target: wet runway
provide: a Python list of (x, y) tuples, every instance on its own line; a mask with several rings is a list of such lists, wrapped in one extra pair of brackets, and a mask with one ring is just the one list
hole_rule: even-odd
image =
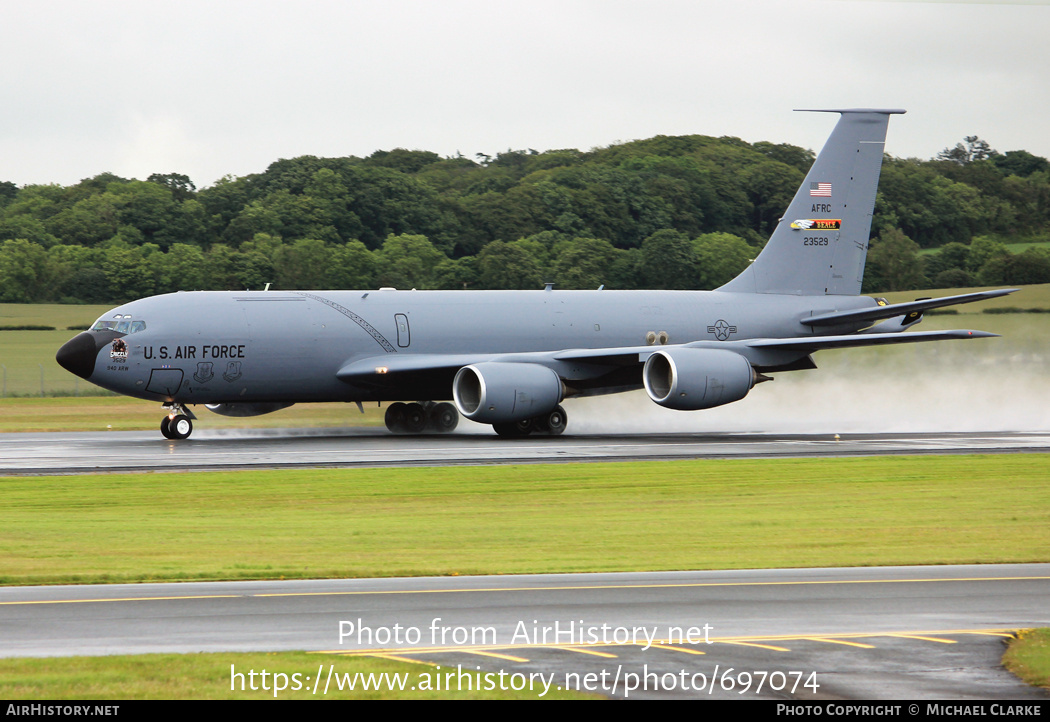
[[(392, 655), (423, 663), (421, 667), (546, 676), (605, 695), (636, 698), (672, 697), (842, 699), (1046, 699), (1046, 693), (1025, 687), (1000, 667), (1004, 639), (1020, 628), (1049, 625), (1050, 565), (1026, 565), (529, 576), (0, 588), (0, 655), (24, 656), (244, 650), (306, 649), (327, 652), (313, 670), (281, 670), (311, 676), (325, 669), (338, 675), (343, 655)], [(659, 459), (789, 457), (905, 454), (1050, 452), (1049, 432), (993, 432), (846, 434), (721, 433), (587, 434), (507, 439), (486, 432), (396, 437), (381, 429), (292, 429), (221, 431), (200, 428), (189, 441), (171, 442), (152, 432), (0, 434), (0, 474), (26, 475), (126, 471), (527, 463)], [(387, 645), (380, 638), (339, 640), (340, 622), (348, 621), (371, 630), (413, 627), (424, 637), (435, 624), (453, 631), (478, 627), (495, 630), (486, 644), (460, 644), (450, 637), (439, 644)], [(580, 645), (564, 638), (535, 642), (535, 632), (559, 627), (655, 630), (651, 646), (613, 638), (609, 643)], [(673, 638), (672, 629), (700, 629), (711, 624), (711, 644)], [(648, 671), (657, 682), (648, 689), (627, 690), (631, 679), (637, 685)], [(788, 695), (783, 685), (802, 685)]]
[(837, 440), (833, 434), (688, 433), (580, 435), (507, 439), (489, 433), (410, 436), (393, 436), (383, 429), (367, 428), (325, 429), (213, 430), (197, 429), (188, 441), (165, 441), (158, 432), (98, 432), (18, 434), (0, 434), (0, 474), (57, 474), (123, 471), (177, 471), (222, 469), (532, 463), (711, 458), (743, 458), (951, 453), (1050, 452), (1050, 432), (989, 432), (842, 434)]
[[(1050, 625), (1050, 564), (597, 574), (34, 587), (0, 588), (0, 655), (37, 656), (162, 652), (311, 650), (321, 652), (313, 669), (270, 670), (309, 676), (343, 665), (341, 655), (394, 656), (450, 669), (553, 677), (558, 685), (592, 678), (592, 691), (613, 696), (836, 699), (1046, 699), (1046, 692), (1026, 687), (999, 666), (1004, 640), (1017, 628)], [(641, 685), (645, 672), (652, 672), (649, 689), (626, 690), (629, 679)], [(784, 685), (799, 684), (794, 694), (786, 694)]]

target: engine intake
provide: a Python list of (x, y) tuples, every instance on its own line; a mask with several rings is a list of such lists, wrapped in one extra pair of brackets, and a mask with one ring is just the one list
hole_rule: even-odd
[(453, 384), (453, 398), (458, 409), (463, 416), (477, 422), (490, 424), (516, 422), (550, 412), (562, 400), (564, 393), (561, 378), (551, 369), (537, 364), (521, 363), (484, 362), (463, 367), (457, 372)]
[(681, 347), (657, 351), (648, 358), (643, 369), (643, 381), (646, 392), (654, 402), (662, 406), (678, 410), (695, 410), (711, 408), (740, 400), (746, 396), (756, 381), (756, 374), (747, 359), (736, 353), (725, 350)]

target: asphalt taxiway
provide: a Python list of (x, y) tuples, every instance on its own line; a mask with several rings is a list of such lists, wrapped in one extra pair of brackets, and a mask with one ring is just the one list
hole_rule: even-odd
[(989, 432), (842, 434), (693, 433), (564, 435), (557, 437), (502, 438), (490, 433), (458, 433), (441, 435), (397, 436), (378, 428), (319, 429), (198, 430), (187, 440), (167, 441), (157, 432), (8, 433), (0, 435), (0, 474), (59, 474), (125, 471), (175, 471), (262, 468), (381, 466), (569, 462), (709, 458), (733, 458), (873, 455), (888, 454), (1050, 452), (1050, 432)]
[[(1003, 639), (1019, 628), (1050, 625), (1050, 564), (550, 575), (0, 588), (0, 656), (25, 656), (173, 652), (311, 650), (319, 653), (318, 669), (338, 668), (343, 655), (394, 656), (450, 669), (553, 675), (559, 680), (593, 679), (599, 693), (624, 696), (631, 676), (652, 672), (650, 689), (635, 688), (630, 697), (682, 696), (875, 699), (968, 698), (1047, 699), (1045, 692), (1026, 687), (999, 667)], [(784, 684), (814, 681), (787, 694)], [(767, 682), (764, 692), (754, 688), (762, 674)], [(314, 670), (270, 670), (314, 675)], [(745, 680), (753, 687), (740, 694)]]

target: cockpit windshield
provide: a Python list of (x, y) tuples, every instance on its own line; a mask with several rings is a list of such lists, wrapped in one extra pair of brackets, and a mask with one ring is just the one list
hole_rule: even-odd
[(125, 334), (133, 334), (146, 329), (146, 322), (140, 319), (132, 319), (131, 314), (116, 314), (110, 318), (103, 317), (98, 319), (92, 327), (92, 331), (102, 331), (107, 330), (114, 331)]

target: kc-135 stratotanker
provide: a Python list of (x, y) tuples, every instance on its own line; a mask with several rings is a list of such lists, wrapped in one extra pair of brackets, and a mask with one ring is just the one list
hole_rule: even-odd
[(115, 308), (59, 349), (56, 360), (72, 373), (117, 393), (161, 402), (166, 411), (160, 430), (169, 440), (189, 437), (195, 417), (188, 405), (201, 404), (213, 412), (231, 416), (258, 416), (302, 402), (387, 402), (386, 424), (393, 433), (450, 432), (462, 416), (493, 427), (500, 435), (559, 434), (566, 428), (565, 397), (618, 393), (643, 387), (655, 404), (683, 411), (707, 409), (742, 399), (771, 373), (815, 368), (811, 354), (823, 349), (994, 336), (986, 332), (966, 330), (911, 332), (925, 310), (1001, 296), (1013, 288), (895, 304), (859, 295), (889, 116), (905, 112), (892, 109), (840, 109), (838, 122), (764, 249), (743, 273), (715, 291), (572, 291), (547, 289), (531, 291), (308, 291), (180, 292), (137, 300)]

